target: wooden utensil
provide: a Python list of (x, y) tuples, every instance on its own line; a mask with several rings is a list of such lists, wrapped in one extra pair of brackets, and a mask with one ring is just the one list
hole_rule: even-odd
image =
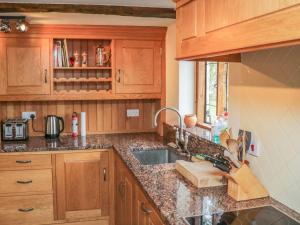
[(230, 134), (227, 130), (225, 131), (220, 134), (220, 144), (226, 148), (228, 147), (227, 144), (227, 140), (230, 139)]
[(235, 155), (238, 159), (239, 153), (239, 142), (237, 140), (233, 139), (227, 139), (226, 143), (227, 143), (228, 148), (233, 155)]

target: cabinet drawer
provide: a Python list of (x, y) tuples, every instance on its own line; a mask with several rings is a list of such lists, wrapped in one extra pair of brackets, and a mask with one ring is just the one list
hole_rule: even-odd
[(19, 225), (19, 224), (23, 225), (48, 224), (53, 222), (53, 199), (52, 195), (34, 195), (32, 196), (24, 196), (4, 197), (0, 197), (0, 215), (1, 225)]
[(23, 193), (33, 192), (44, 193), (48, 193), (52, 192), (52, 169), (46, 169), (44, 170), (35, 170), (13, 171), (0, 171), (0, 194)]
[(25, 154), (21, 154), (19, 155), (2, 155), (0, 158), (0, 170), (15, 170), (34, 169), (52, 168), (51, 161), (51, 155), (41, 155)]

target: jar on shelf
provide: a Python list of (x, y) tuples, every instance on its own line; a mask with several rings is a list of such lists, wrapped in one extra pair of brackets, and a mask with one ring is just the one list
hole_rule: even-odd
[(110, 58), (110, 48), (109, 46), (105, 46), (105, 47), (101, 45), (98, 45), (96, 48), (96, 66), (104, 66), (108, 64), (109, 64)]

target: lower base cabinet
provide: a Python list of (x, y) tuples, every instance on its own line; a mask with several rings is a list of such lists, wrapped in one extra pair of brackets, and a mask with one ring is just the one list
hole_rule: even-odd
[(83, 219), (100, 219), (104, 217), (109, 217), (109, 163), (108, 152), (92, 152), (88, 153), (83, 153), (57, 154), (55, 160), (56, 191), (57, 219), (60, 220), (71, 221)]
[(155, 211), (154, 207), (150, 204), (147, 198), (141, 189), (137, 186), (136, 189), (135, 193), (134, 208), (136, 213), (134, 215), (134, 224), (137, 225), (163, 225), (163, 223), (158, 215)]
[(116, 190), (115, 188), (116, 194), (115, 193), (116, 198), (115, 211), (116, 225), (164, 225), (158, 214), (144, 193), (132, 174), (117, 154), (116, 153), (115, 162), (115, 169), (116, 177), (115, 175)]
[(20, 224), (24, 225), (43, 224), (43, 223), (48, 224), (53, 222), (53, 195), (34, 195), (30, 196), (14, 196), (0, 197), (0, 225), (16, 225)]

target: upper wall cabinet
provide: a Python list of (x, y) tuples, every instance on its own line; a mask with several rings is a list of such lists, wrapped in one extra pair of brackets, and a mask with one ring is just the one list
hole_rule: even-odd
[(161, 41), (144, 41), (122, 40), (116, 41), (116, 93), (161, 93), (162, 62), (162, 45)]
[(0, 68), (0, 72), (1, 82), (1, 87), (0, 94), (16, 95), (39, 94), (50, 94), (50, 74), (49, 61), (50, 57), (49, 44), (49, 39), (27, 38), (1, 38), (0, 46), (1, 45), (0, 55), (1, 59)]
[(274, 47), (285, 44), (294, 44), (299, 42), (300, 36), (300, 32), (297, 28), (300, 24), (300, 0), (253, 0), (249, 1), (237, 0), (175, 0), (177, 7), (177, 59), (204, 59), (244, 52), (252, 50)]
[(131, 99), (160, 99), (164, 97), (165, 57), (165, 39), (167, 27), (111, 26), (86, 26), (64, 25), (31, 25), (29, 31), (25, 33), (12, 32), (8, 33), (0, 32), (0, 101), (75, 100), (108, 100)]

